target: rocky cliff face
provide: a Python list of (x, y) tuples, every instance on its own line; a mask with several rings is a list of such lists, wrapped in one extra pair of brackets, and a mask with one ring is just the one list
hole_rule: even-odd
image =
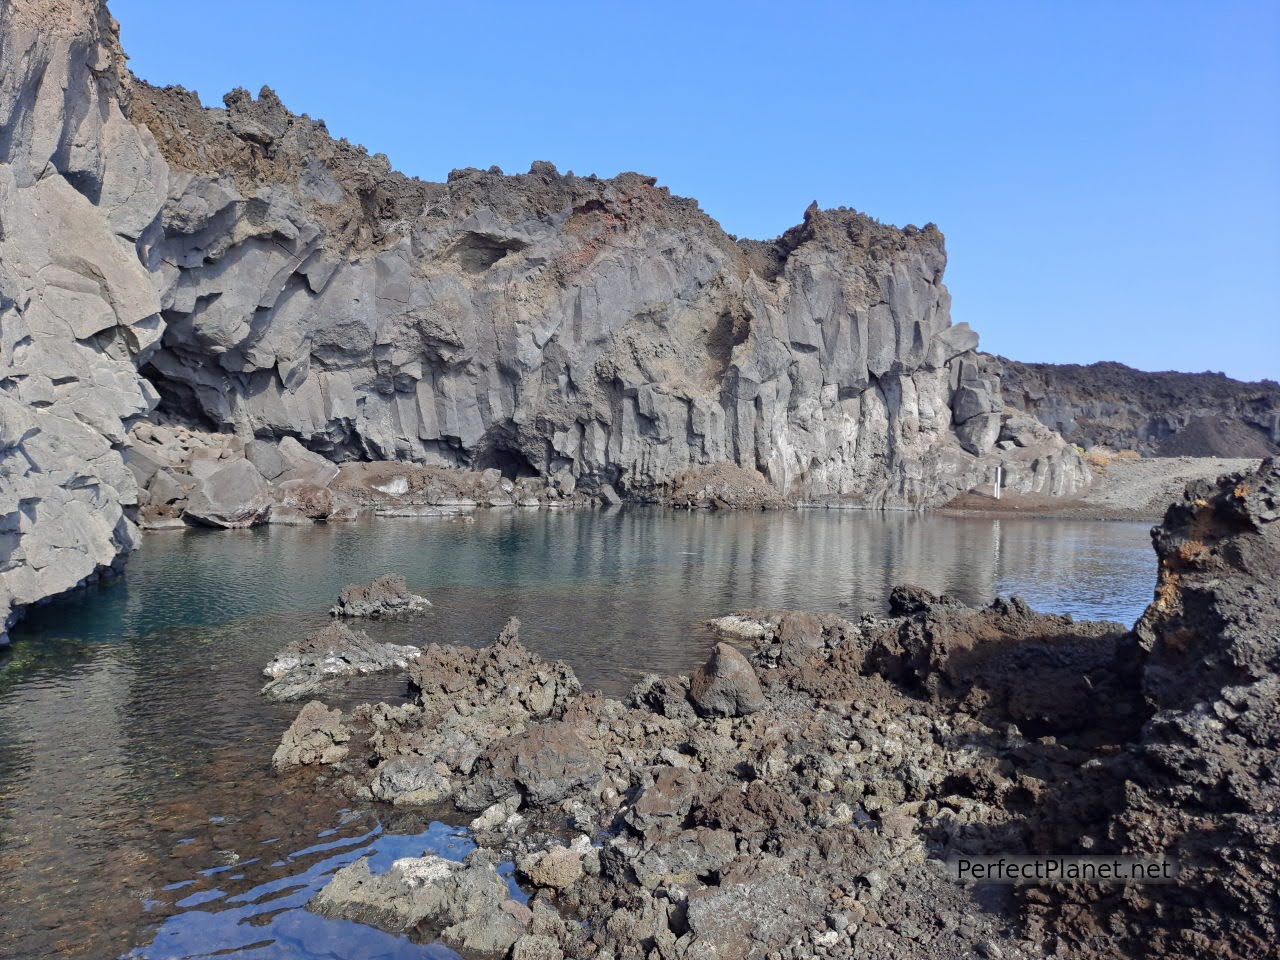
[(1003, 399), (1009, 407), (1029, 413), (1073, 443), (1088, 448), (1095, 445), (1136, 450), (1148, 456), (1206, 456), (1263, 458), (1280, 452), (1280, 385), (1273, 381), (1246, 383), (1215, 373), (1144, 372), (1112, 362), (1087, 365), (1030, 364), (994, 358), (1000, 363)]
[(563, 493), (604, 483), (633, 494), (668, 487), (689, 467), (726, 462), (760, 471), (779, 492), (802, 498), (842, 497), (870, 506), (927, 506), (988, 479), (998, 462), (1015, 489), (1068, 494), (1088, 480), (1087, 470), (1058, 437), (1002, 403), (997, 364), (975, 352), (977, 336), (949, 319), (943, 239), (937, 228), (891, 228), (852, 211), (809, 208), (802, 223), (772, 242), (734, 241), (695, 206), (642, 176), (578, 177), (537, 162), (526, 175), (462, 169), (440, 184), (409, 179), (391, 170), (385, 158), (330, 137), (321, 123), (291, 114), (270, 91), (228, 94), (225, 109), (204, 109), (192, 92), (151, 87), (127, 74), (110, 15), (96, 0), (19, 0), (1, 12), (5, 69), (0, 92), (0, 214), (4, 239), (0, 284), (4, 485), (0, 498), (4, 586), (18, 606), (58, 593), (96, 574), (132, 545), (136, 480), (127, 468), (131, 424), (159, 406), (166, 419), (235, 436), (237, 445), (290, 438), (332, 460), (395, 459), (545, 478)]
[(119, 98), (127, 82), (112, 23), (102, 7), (91, 2), (37, 3), (15, 0), (0, 10), (0, 310), (0, 639), (12, 605), (19, 606), (65, 591), (106, 569), (135, 544), (136, 530), (125, 511), (137, 501), (137, 484), (124, 462), (125, 423), (152, 410), (158, 395), (136, 369), (158, 346), (163, 327), (160, 296), (150, 271), (138, 256), (138, 240), (157, 215), (168, 192), (168, 173), (149, 133), (124, 117)]

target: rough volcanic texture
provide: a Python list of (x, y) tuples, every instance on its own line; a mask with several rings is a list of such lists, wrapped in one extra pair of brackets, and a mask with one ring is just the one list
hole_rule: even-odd
[(1280, 452), (1280, 384), (1269, 380), (1246, 384), (1217, 373), (1144, 372), (1113, 362), (1078, 365), (1033, 364), (993, 358), (1004, 366), (1001, 380), (1004, 403), (1031, 414), (1070, 441), (1088, 449), (1098, 444), (1116, 450), (1136, 450), (1146, 455), (1263, 458)]
[[(333, 459), (399, 459), (563, 478), (559, 486), (611, 484), (642, 493), (665, 485), (690, 466), (728, 461), (761, 471), (780, 492), (848, 496), (870, 504), (928, 504), (979, 479), (1002, 426), (998, 382), (968, 328), (950, 326), (941, 235), (934, 227), (894, 229), (848, 210), (808, 210), (804, 223), (770, 244), (736, 243), (695, 206), (634, 173), (608, 180), (560, 174), (546, 162), (517, 177), (480, 169), (456, 171), (444, 185), (411, 180), (329, 136), (321, 123), (291, 114), (271, 92), (229, 94), (225, 109), (206, 110), (187, 92), (136, 85), (131, 111), (154, 131), (171, 164), (189, 173), (166, 207), (148, 262), (163, 278), (167, 340), (146, 369), (170, 404), (198, 413), (211, 426), (257, 436), (292, 434)], [(1086, 473), (1048, 436), (1022, 462), (1013, 482), (1056, 492), (1075, 489)]]
[[(1160, 570), (1154, 601), (1134, 628), (1036, 613), (1014, 598), (978, 610), (912, 586), (894, 589), (887, 619), (753, 609), (714, 622), (721, 633), (751, 640), (750, 657), (722, 643), (693, 679), (644, 677), (623, 703), (580, 691), (567, 666), (543, 661), (520, 646), (514, 621), (489, 648), (429, 647), (409, 668), (418, 696), (410, 704), (363, 706), (343, 718), (309, 705), (287, 734), (280, 754), (356, 798), (465, 811), (486, 858), (512, 859), (535, 897), (517, 919), (512, 957), (536, 946), (550, 956), (635, 958), (916, 957), (1253, 958), (1273, 954), (1280, 906), (1277, 812), (1280, 787), (1280, 464), (1268, 460), (1259, 470), (1193, 486), (1154, 532)], [(1052, 855), (1132, 856), (1176, 863), (1177, 880), (1168, 884), (1066, 884), (977, 889), (945, 879), (941, 861), (954, 856)], [(377, 924), (377, 908), (443, 895), (395, 877), (359, 910)], [(491, 903), (478, 926), (510, 930), (500, 905)], [(429, 938), (435, 928), (420, 921), (409, 933)], [(717, 683), (722, 695), (708, 711), (707, 694)]]
[(1136, 742), (1115, 766), (1115, 779), (1124, 783), (1122, 806), (1104, 827), (1107, 852), (1176, 860), (1181, 867), (1178, 884), (1142, 887), (1120, 896), (1095, 889), (1076, 890), (1067, 904), (1038, 903), (1045, 924), (1072, 955), (1248, 958), (1272, 955), (1280, 938), (1280, 602), (1280, 464), (1270, 459), (1257, 471), (1190, 486), (1182, 502), (1172, 506), (1153, 535), (1160, 565), (1155, 600), (1135, 626), (1134, 658), (1142, 667), (1142, 690), (1152, 714)]
[(284, 701), (319, 695), (337, 679), (404, 668), (420, 651), (414, 646), (374, 642), (364, 632), (351, 630), (341, 623), (335, 621), (313, 635), (289, 644), (274, 656), (262, 672), (270, 680), (261, 691), (269, 700)]
[[(233, 91), (216, 110), (181, 88), (156, 89), (128, 75), (111, 18), (101, 0), (19, 0), (0, 9), (4, 77), (0, 82), (0, 433), (1, 606), (21, 606), (64, 591), (101, 572), (134, 544), (137, 484), (127, 470), (130, 424), (156, 409), (191, 428), (234, 435), (239, 445), (292, 441), (331, 460), (403, 460), (541, 479), (562, 497), (598, 488), (602, 497), (663, 492), (689, 467), (728, 463), (762, 474), (777, 492), (802, 498), (843, 497), (871, 507), (941, 503), (985, 478), (1003, 461), (1010, 488), (1065, 495), (1087, 481), (1089, 471), (1061, 439), (1003, 411), (996, 364), (975, 352), (977, 334), (950, 323), (943, 238), (935, 226), (894, 228), (847, 209), (806, 211), (803, 223), (771, 242), (736, 241), (689, 201), (632, 172), (607, 180), (561, 173), (541, 161), (521, 176), (468, 168), (437, 184), (392, 172), (385, 158), (329, 136), (322, 123), (290, 113), (272, 92)], [(290, 523), (327, 511), (325, 485), (270, 496), (244, 467), (235, 467), (208, 491), (187, 490), (190, 519), (225, 527), (264, 521), (275, 498)]]
[(341, 590), (338, 602), (330, 611), (331, 616), (349, 618), (384, 618), (415, 613), (431, 605), (426, 598), (410, 593), (404, 577), (397, 575), (384, 575), (367, 584), (349, 585)]
[[(285, 738), (291, 747), (304, 731), (318, 742), (295, 761), (305, 765), (344, 736), (350, 750), (322, 763), (325, 778), (354, 797), (472, 812), (475, 838), (489, 858), (511, 859), (535, 894), (517, 929), (512, 957), (539, 946), (546, 956), (643, 958), (877, 957), (950, 959), (1027, 955), (1016, 913), (981, 907), (969, 890), (944, 878), (937, 859), (954, 850), (985, 852), (1021, 842), (1029, 799), (1048, 792), (1045, 782), (1071, 775), (1085, 757), (1077, 718), (1085, 715), (1106, 731), (1109, 748), (1136, 724), (1115, 723), (1109, 693), (1137, 692), (1132, 675), (1116, 668), (1126, 629), (1038, 615), (1012, 600), (978, 611), (916, 589), (895, 594), (895, 618), (852, 621), (829, 615), (756, 611), (737, 620), (759, 625), (751, 658), (721, 643), (695, 679), (644, 677), (624, 703), (580, 692), (565, 665), (545, 662), (521, 647), (514, 622), (486, 648), (429, 647), (410, 668), (420, 695), (410, 705), (358, 707), (333, 730), (317, 731), (323, 717), (311, 705)], [(312, 908), (350, 903), (354, 916), (428, 940), (441, 928), (413, 904), (447, 898), (449, 878), (436, 863), (405, 863), (431, 872), (426, 881), (392, 875), (374, 885), (359, 867), (335, 878)], [(1043, 741), (1029, 741), (1009, 723), (1010, 711), (1036, 723)], [(499, 906), (491, 902), (478, 923), (506, 925)], [(926, 696), (921, 677), (944, 677)], [(910, 649), (912, 668), (904, 672), (896, 658)], [(707, 710), (707, 693), (716, 684), (717, 709)], [(1002, 639), (987, 656), (982, 641)]]

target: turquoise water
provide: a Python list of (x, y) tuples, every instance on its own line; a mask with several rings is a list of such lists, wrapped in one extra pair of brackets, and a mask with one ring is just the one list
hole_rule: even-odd
[[(706, 657), (705, 619), (755, 605), (855, 612), (882, 610), (890, 587), (908, 581), (976, 603), (1016, 592), (1038, 609), (1131, 622), (1149, 600), (1155, 581), (1147, 524), (949, 517), (833, 511), (721, 516), (629, 508), (612, 512), (490, 511), (467, 523), (423, 518), (221, 532), (191, 531), (150, 534), (121, 579), (36, 612), (15, 631), (13, 650), (0, 656), (0, 934), (0, 956), (183, 957), (219, 952), (241, 957), (440, 956), (439, 949), (313, 917), (299, 907), (331, 871), (356, 856), (392, 849), (417, 853), (462, 841), (442, 824), (373, 810), (345, 811), (334, 797), (269, 773), (269, 756), (298, 706), (266, 704), (258, 694), (261, 667), (281, 645), (328, 622), (326, 611), (343, 585), (398, 571), (435, 606), (414, 622), (367, 625), (374, 638), (411, 642), (485, 642), (514, 614), (530, 647), (568, 661), (586, 685), (620, 694), (644, 672), (683, 672)], [(404, 680), (384, 677), (361, 681), (331, 698), (337, 704), (404, 696)], [(322, 843), (339, 843), (338, 853), (311, 850)]]

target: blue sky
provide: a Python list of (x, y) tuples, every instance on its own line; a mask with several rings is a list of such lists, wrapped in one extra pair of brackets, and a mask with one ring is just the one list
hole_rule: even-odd
[(808, 203), (851, 206), (894, 224), (936, 222), (947, 235), (954, 320), (971, 322), (987, 349), (1020, 359), (1073, 362), (1115, 359), (1146, 369), (1221, 370), (1244, 379), (1280, 376), (1280, 5), (1271, 0), (1247, 2), (1099, 1), (804, 3), (472, 3), (231, 0), (211, 6), (155, 0), (110, 0), (135, 72), (154, 83), (181, 83), (215, 106), (230, 88), (272, 86), (291, 109), (325, 119), (331, 132), (385, 154), (404, 172), (439, 181), (454, 167), (496, 165), (517, 173), (539, 158), (580, 174), (638, 170), (698, 202), (732, 234), (767, 239), (797, 222)]

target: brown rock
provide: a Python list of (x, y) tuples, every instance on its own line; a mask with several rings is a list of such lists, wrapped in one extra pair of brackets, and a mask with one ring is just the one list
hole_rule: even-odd
[(330, 710), (322, 702), (313, 700), (305, 705), (285, 734), (272, 759), (272, 764), (278, 771), (301, 765), (332, 764), (344, 759), (348, 749), (345, 744), (351, 738), (349, 733), (342, 725), (342, 711), (335, 709)]

